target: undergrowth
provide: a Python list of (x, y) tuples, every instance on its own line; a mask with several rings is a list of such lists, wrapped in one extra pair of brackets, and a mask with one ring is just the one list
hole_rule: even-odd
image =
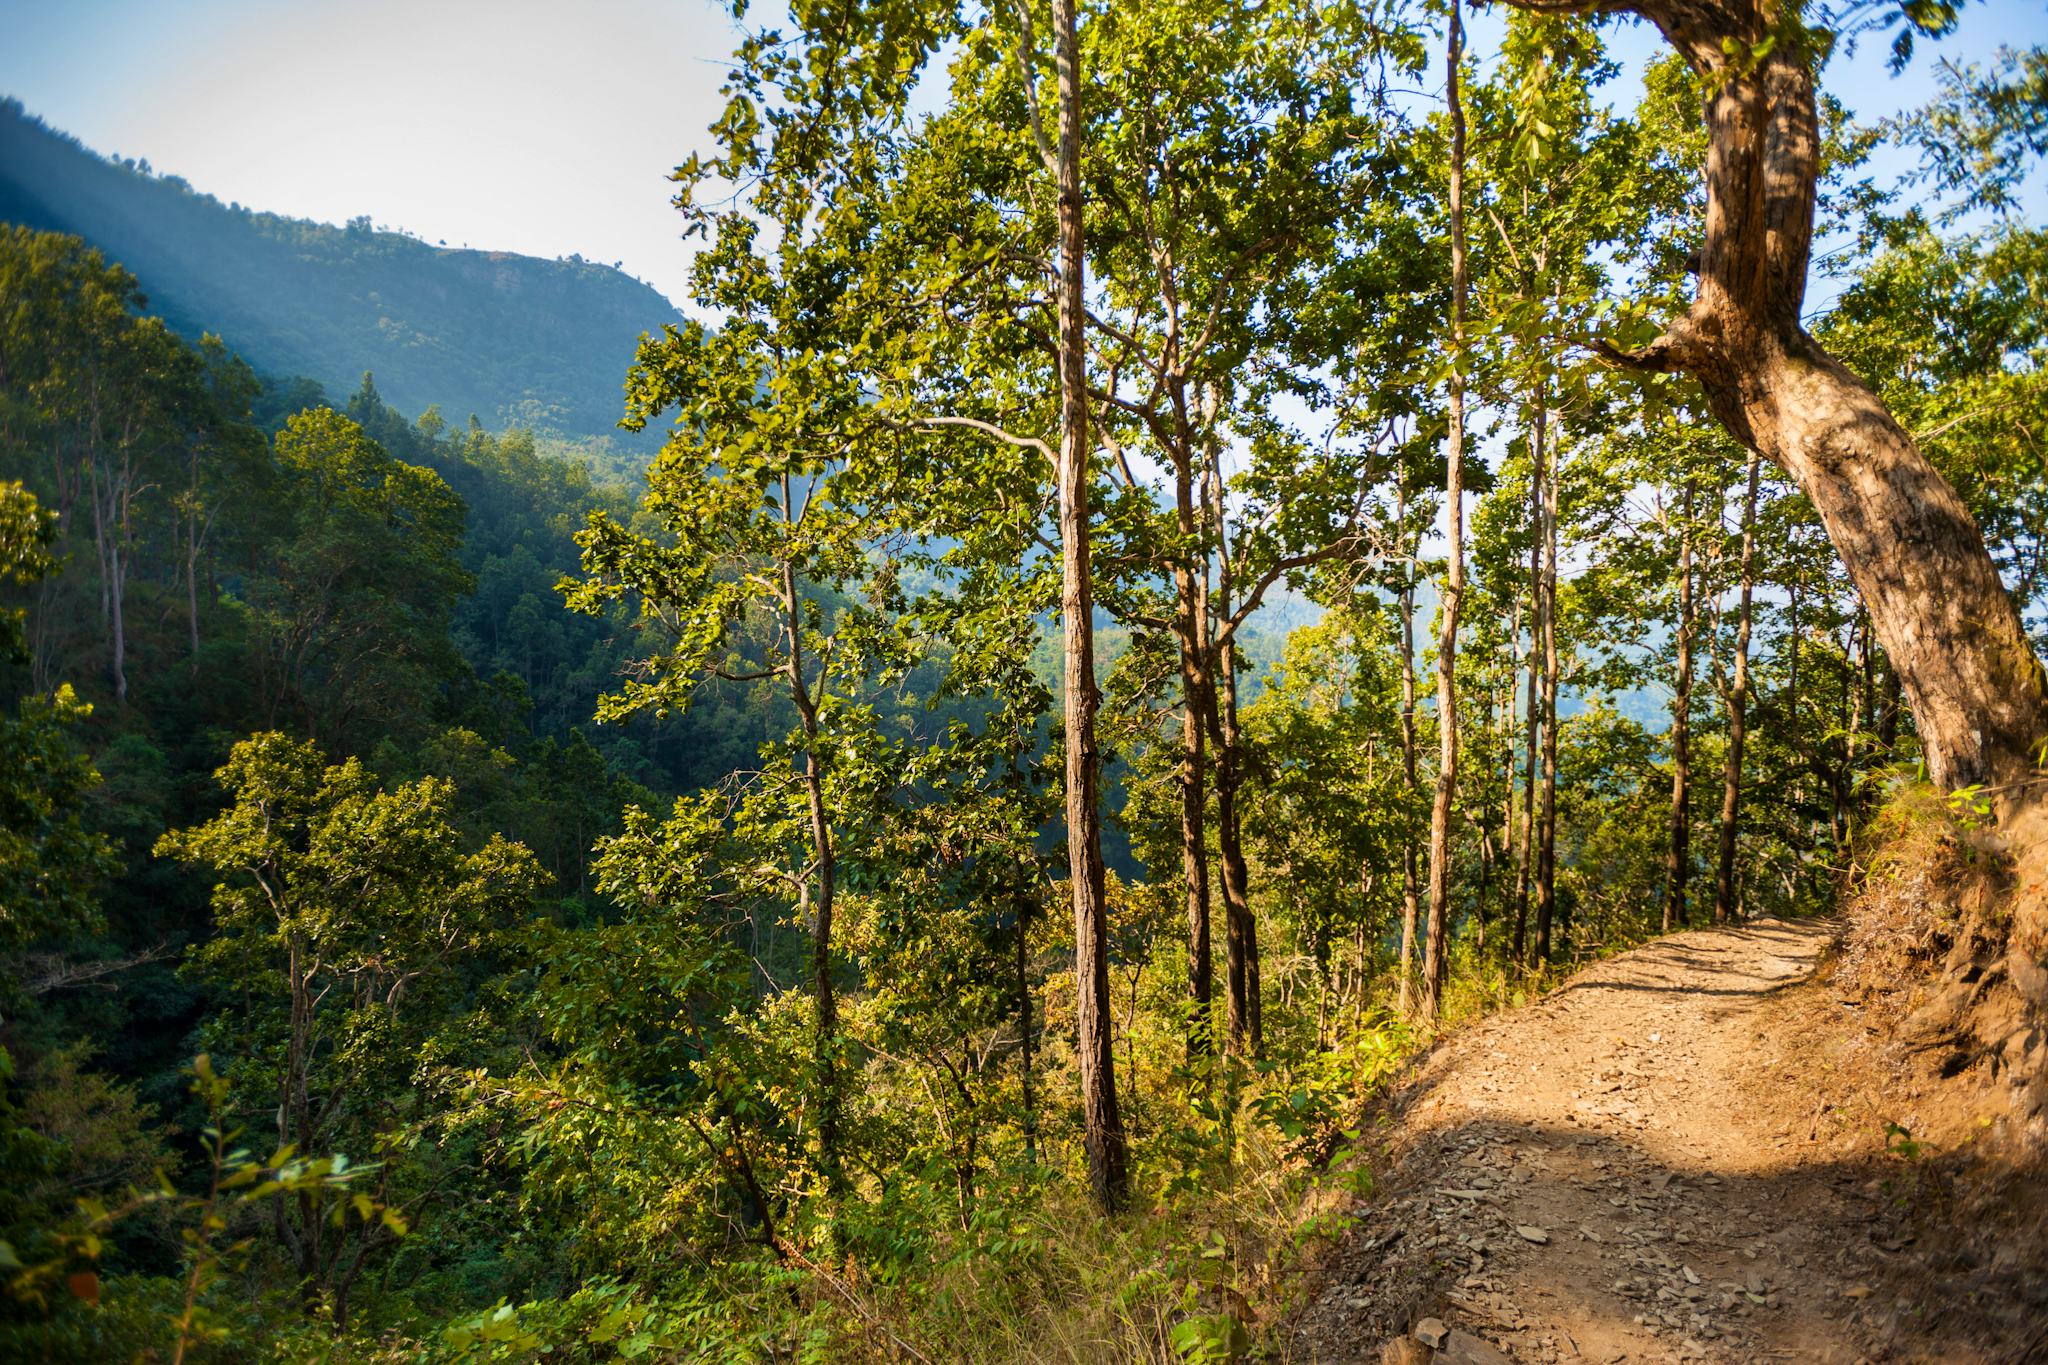
[(2008, 864), (2001, 855), (1985, 850), (1974, 841), (1978, 817), (1969, 806), (1945, 797), (1923, 782), (1898, 782), (1862, 831), (1843, 900), (1844, 928), (1836, 976), (1868, 994), (1884, 994), (1910, 988), (1963, 939), (2002, 939)]
[[(687, 1282), (656, 1286), (590, 1280), (563, 1298), (503, 1304), (454, 1323), (433, 1340), (335, 1339), (310, 1330), (274, 1357), (306, 1362), (431, 1360), (449, 1365), (562, 1365), (641, 1358), (660, 1361), (1009, 1363), (1165, 1365), (1284, 1358), (1272, 1329), (1287, 1316), (1296, 1270), (1310, 1252), (1345, 1234), (1373, 1179), (1356, 1119), (1413, 1051), (1415, 1038), (1400, 1022), (1383, 1018), (1347, 1043), (1221, 1076), (1216, 1097), (1188, 1096), (1185, 1132), (1158, 1132), (1139, 1148), (1133, 1206), (1105, 1219), (1088, 1202), (1085, 1184), (1057, 1161), (990, 1172), (970, 1215), (888, 1262), (850, 1209), (842, 1236), (867, 1254), (834, 1256), (817, 1247), (710, 1267)], [(923, 1219), (891, 1218), (936, 1228), (947, 1221), (936, 1209)]]

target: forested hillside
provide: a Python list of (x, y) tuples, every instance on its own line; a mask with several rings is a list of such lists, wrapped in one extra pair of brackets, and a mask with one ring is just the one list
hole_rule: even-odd
[(619, 437), (620, 380), (640, 335), (677, 320), (675, 308), (655, 290), (604, 264), (447, 247), (371, 226), (367, 216), (341, 227), (279, 217), (252, 206), (224, 205), (169, 173), (154, 173), (145, 162), (109, 160), (45, 125), (13, 100), (0, 102), (0, 221), (78, 235), (141, 278), (153, 310), (190, 341), (212, 332), (265, 374), (309, 376), (336, 394), (348, 393), (363, 372), (374, 371), (392, 403), (409, 414), (437, 403), (459, 422), (476, 413), (492, 430), (513, 424), (574, 437)]
[[(697, 319), (651, 331), (632, 356), (565, 345), (534, 376), (605, 367), (656, 454), (614, 480), (383, 366), (325, 392), (211, 315), (199, 336), (162, 311), (150, 251), (22, 225), (0, 247), (0, 1356), (56, 1361), (1212, 1361), (1281, 1358), (1310, 1339), (1377, 1351), (1342, 1318), (1291, 1331), (1304, 1269), (1374, 1213), (1390, 1088), (1438, 1038), (1673, 930), (1849, 910), (1842, 1026), (1911, 1044), (1931, 1078), (1996, 1072), (2009, 1109), (1972, 1117), (1972, 1160), (2021, 1163), (2048, 1112), (2047, 679), (2036, 656), (2048, 598), (2048, 228), (2036, 220), (2048, 58), (2038, 46), (1939, 67), (1929, 106), (1866, 123), (1836, 81), (1854, 44), (1912, 63), (1971, 20), (1944, 7), (1637, 0), (1671, 49), (1624, 74), (1604, 23), (1547, 3), (1503, 9), (1477, 51), (1457, 1), (1015, 7), (828, 6), (742, 43), (709, 153), (676, 172)], [(91, 174), (185, 212), (327, 264), (264, 286), (317, 312), (357, 267), (467, 268), (424, 244), (243, 216), (123, 166)], [(1605, 976), (1628, 989), (1569, 1050), (1574, 1085), (1603, 1084), (1622, 1023), (1746, 1037), (1700, 971), (1655, 985), (1649, 956)], [(1920, 1173), (1915, 1116), (1865, 1104), (1837, 1116), (1886, 1160)], [(526, 384), (529, 333), (478, 320), (476, 371)], [(1481, 1245), (1420, 1229), (1399, 1255), (1435, 1277)], [(1752, 942), (1738, 993), (1762, 998), (1772, 968)], [(1896, 1197), (1941, 1214), (1944, 1185), (1920, 1175)], [(1517, 1070), (1459, 1081), (1473, 1097), (1524, 1084)]]

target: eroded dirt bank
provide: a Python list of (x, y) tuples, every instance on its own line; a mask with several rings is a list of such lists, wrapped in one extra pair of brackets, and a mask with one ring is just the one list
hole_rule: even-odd
[[(2048, 1307), (2033, 1208), (2039, 1185), (1972, 1147), (1979, 1135), (1996, 1135), (2002, 1101), (1996, 1078), (1935, 1080), (1814, 977), (1834, 930), (1830, 923), (1770, 921), (1672, 936), (1590, 968), (1539, 1002), (1460, 1031), (1428, 1057), (1397, 1097), (1386, 1131), (1386, 1176), (1290, 1331), (1295, 1361), (1372, 1361), (1417, 1326), (1430, 1341), (1456, 1331), (1438, 1361), (2016, 1360), (2048, 1355)], [(1427, 1359), (1410, 1337), (1404, 1359)]]

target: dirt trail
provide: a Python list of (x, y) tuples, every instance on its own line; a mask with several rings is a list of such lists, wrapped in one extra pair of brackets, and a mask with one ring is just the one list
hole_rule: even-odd
[(1470, 1335), (1438, 1360), (1731, 1361), (1981, 1358), (1916, 1339), (1916, 1314), (1897, 1296), (1912, 1254), (1902, 1208), (1868, 1159), (1884, 1151), (1881, 1120), (1854, 1162), (1824, 1138), (1822, 1114), (1796, 1080), (1817, 1042), (1813, 1011), (1784, 1008), (1783, 996), (1814, 972), (1832, 926), (1818, 922), (1771, 921), (1674, 935), (1592, 967), (1537, 1003), (1459, 1032), (1424, 1063), (1397, 1103), (1392, 1174), (1330, 1266), (1322, 1291), (1297, 1319), (1292, 1344), (1296, 1361), (1378, 1360), (1382, 1343), (1431, 1316)]

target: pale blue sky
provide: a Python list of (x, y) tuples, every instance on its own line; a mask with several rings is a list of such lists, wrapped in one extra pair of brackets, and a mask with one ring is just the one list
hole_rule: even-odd
[[(688, 262), (664, 176), (703, 141), (735, 30), (724, 7), (709, 0), (294, 0), (0, 0), (0, 90), (98, 151), (148, 159), (160, 173), (175, 173), (225, 201), (336, 223), (360, 214), (429, 239), (541, 255), (617, 261), (679, 302), (684, 297)], [(1960, 36), (1935, 50), (1963, 60), (2048, 38), (2048, 5), (2039, 0), (1988, 0), (1968, 7)], [(1922, 100), (1930, 87), (1926, 57), (1899, 81), (1884, 74), (1881, 43), (1830, 71), (1830, 88), (1867, 116)], [(1658, 40), (1645, 25), (1615, 32), (1616, 53), (1630, 66)], [(1495, 23), (1483, 15), (1475, 23), (1475, 48), (1482, 48)]]
[(0, 0), (0, 90), (100, 152), (143, 158), (225, 201), (335, 223), (360, 214), (426, 238), (550, 257), (574, 253), (623, 266), (677, 300), (684, 296), (687, 265), (665, 175), (700, 142), (717, 109), (722, 62), (736, 42), (727, 11), (708, 0), (297, 0), (155, 0)]

